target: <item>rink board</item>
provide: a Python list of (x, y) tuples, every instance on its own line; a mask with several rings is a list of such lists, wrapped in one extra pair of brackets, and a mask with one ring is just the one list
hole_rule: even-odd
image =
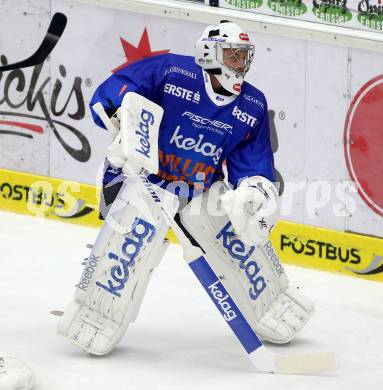
[[(279, 255), (284, 263), (353, 276), (376, 281), (383, 281), (383, 240), (376, 238), (326, 229), (284, 221), (280, 221), (272, 234), (271, 239)], [(0, 209), (42, 218), (47, 218), (92, 227), (99, 227), (103, 224), (99, 217), (99, 191), (95, 186), (8, 170), (0, 170)], [(171, 241), (175, 241), (174, 235), (170, 230), (168, 237)]]
[(41, 217), (73, 223), (86, 226), (101, 226), (102, 222), (99, 218), (97, 188), (93, 186), (76, 182), (53, 178), (45, 176), (34, 175), (27, 173), (8, 170), (0, 169), (0, 209), (33, 216), (42, 218)]
[[(286, 206), (281, 211), (281, 219), (304, 225), (313, 225), (337, 231), (351, 231), (369, 235), (383, 235), (383, 161), (380, 157), (383, 146), (381, 131), (383, 124), (383, 56), (376, 50), (383, 45), (383, 33), (370, 31), (358, 31), (359, 37), (356, 45), (355, 29), (296, 20), (235, 10), (178, 2), (176, 7), (166, 6), (166, 0), (154, 7), (145, 1), (91, 0), (44, 0), (37, 8), (28, 0), (8, 1), (0, 15), (1, 44), (0, 62), (10, 62), (23, 58), (41, 43), (53, 13), (62, 12), (69, 18), (66, 30), (49, 58), (41, 67), (25, 68), (3, 73), (0, 77), (0, 168), (65, 179), (95, 186), (103, 164), (106, 149), (111, 141), (110, 134), (94, 124), (88, 106), (96, 87), (114, 72), (136, 59), (167, 52), (192, 56), (194, 43), (207, 23), (233, 16), (249, 31), (249, 36), (256, 46), (255, 64), (246, 75), (247, 80), (265, 93), (268, 103), (268, 113), (277, 180), (281, 183)], [(86, 222), (88, 218), (97, 218), (97, 211), (88, 209), (99, 203), (85, 199), (81, 206), (86, 216), (69, 209), (70, 219)], [(167, 71), (178, 73), (193, 79), (197, 76), (172, 65)], [(298, 28), (297, 22), (310, 24), (317, 31)], [(198, 122), (191, 122), (191, 128), (196, 129), (195, 140), (201, 135)], [(194, 104), (189, 109), (198, 116), (203, 109)], [(343, 34), (334, 33), (342, 28)], [(371, 33), (380, 38), (372, 39)], [(93, 22), (84, 24), (89, 18)]]
[(356, 234), (337, 231), (306, 225), (297, 224), (286, 221), (280, 221), (273, 232), (271, 239), (279, 255), (285, 264), (289, 264), (338, 273), (351, 276), (357, 276), (367, 279), (377, 281), (383, 281), (383, 239)]

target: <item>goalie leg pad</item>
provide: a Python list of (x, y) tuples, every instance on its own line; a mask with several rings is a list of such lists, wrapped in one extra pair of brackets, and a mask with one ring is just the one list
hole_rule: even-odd
[[(218, 203), (219, 194), (213, 188), (200, 199), (194, 198), (180, 214), (182, 224), (201, 246), (210, 265), (219, 277), (253, 329), (261, 338), (276, 343), (285, 343), (293, 339), (307, 322), (314, 311), (313, 304), (298, 291), (290, 286), (284, 269), (270, 241), (266, 241), (263, 245), (247, 245), (235, 234), (232, 224)], [(212, 205), (216, 205), (215, 212), (208, 212)]]
[[(147, 189), (142, 192), (142, 184), (135, 181), (141, 179), (132, 177), (125, 181), (117, 198), (109, 212), (106, 220), (99, 234), (83, 273), (78, 284), (73, 301), (68, 306), (58, 326), (58, 333), (66, 338), (72, 343), (90, 353), (98, 355), (104, 355), (111, 351), (124, 335), (130, 322), (135, 320), (148, 283), (154, 268), (158, 265), (164, 253), (164, 239), (169, 227), (161, 211), (153, 202)], [(157, 195), (164, 198), (164, 203), (170, 215), (174, 215), (178, 206), (173, 195), (156, 187)]]

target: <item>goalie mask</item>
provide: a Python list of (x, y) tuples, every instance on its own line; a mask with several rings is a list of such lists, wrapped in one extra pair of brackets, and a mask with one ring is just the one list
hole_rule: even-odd
[(250, 44), (249, 38), (247, 33), (235, 23), (222, 20), (221, 24), (209, 26), (203, 31), (202, 35), (196, 44), (196, 52), (195, 59), (196, 63), (209, 72), (214, 74), (224, 89), (236, 95), (240, 94), (241, 88), (245, 75), (249, 69), (254, 56), (254, 45)]

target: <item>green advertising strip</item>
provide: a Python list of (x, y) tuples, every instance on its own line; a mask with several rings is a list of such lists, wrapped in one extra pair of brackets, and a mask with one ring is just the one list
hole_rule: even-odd
[(312, 13), (319, 19), (323, 22), (331, 24), (335, 24), (346, 23), (352, 20), (352, 12), (348, 9), (346, 5), (342, 6), (334, 5), (328, 2), (323, 2), (319, 0), (314, 0), (313, 3)]
[(233, 7), (235, 7), (239, 9), (248, 10), (255, 9), (261, 7), (263, 3), (263, 0), (224, 0), (227, 4)]
[(358, 13), (357, 19), (361, 25), (370, 29), (378, 31), (382, 31), (383, 29), (383, 16), (381, 15), (380, 15), (359, 14)]
[(298, 17), (304, 15), (308, 9), (306, 5), (300, 0), (268, 0), (267, 6), (274, 12), (280, 15), (290, 17)]
[(383, 27), (383, 5), (380, 0), (361, 0), (358, 5), (358, 14), (357, 19), (359, 23), (363, 26), (376, 31), (382, 31)]

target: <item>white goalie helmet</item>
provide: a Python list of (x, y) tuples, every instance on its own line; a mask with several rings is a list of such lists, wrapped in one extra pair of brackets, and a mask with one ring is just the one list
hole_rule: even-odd
[(248, 34), (240, 27), (235, 23), (227, 21), (221, 21), (220, 24), (208, 26), (203, 32), (200, 38), (196, 43), (195, 62), (204, 69), (214, 74), (224, 89), (236, 95), (240, 94), (241, 88), (245, 75), (249, 69), (254, 56), (254, 46), (250, 42)]

